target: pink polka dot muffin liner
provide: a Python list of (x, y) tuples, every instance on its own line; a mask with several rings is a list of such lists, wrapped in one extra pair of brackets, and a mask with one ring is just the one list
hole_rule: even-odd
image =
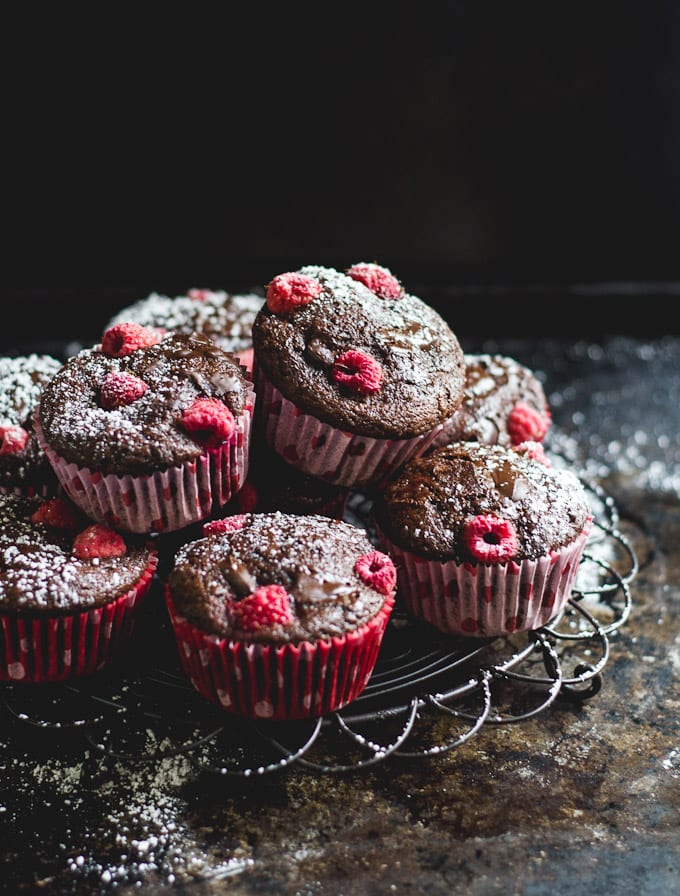
[(167, 587), (166, 602), (172, 623), (182, 667), (196, 690), (209, 701), (238, 716), (279, 721), (314, 718), (339, 709), (356, 699), (364, 689), (373, 671), (395, 599), (390, 595), (374, 618), (357, 630), (332, 639), (281, 645), (235, 641), (204, 633), (176, 612)]
[(44, 450), (66, 494), (91, 518), (120, 530), (138, 534), (171, 532), (205, 519), (214, 511), (224, 506), (243, 485), (248, 473), (249, 451), (255, 395), (251, 387), (244, 411), (236, 420), (236, 426), (230, 439), (217, 447), (207, 449), (197, 459), (147, 475), (105, 475), (65, 460), (47, 445), (36, 414), (36, 432)]
[(380, 529), (377, 533), (382, 549), (391, 556), (398, 570), (398, 594), (406, 609), (413, 617), (430, 623), (443, 633), (467, 637), (490, 637), (505, 636), (517, 631), (533, 630), (547, 624), (563, 610), (572, 592), (579, 565), (592, 524), (591, 519), (571, 544), (542, 558), (502, 564), (478, 564), (431, 560), (404, 550), (389, 540)]
[(266, 444), (292, 466), (306, 473), (343, 487), (352, 488), (378, 484), (392, 475), (411, 459), (425, 452), (442, 429), (443, 423), (423, 435), (404, 439), (381, 439), (350, 433), (328, 424), (311, 415), (304, 413), (281, 393), (264, 375), (259, 365), (255, 364), (256, 387), (258, 396), (258, 415)]
[(123, 595), (104, 605), (68, 614), (22, 613), (0, 613), (0, 681), (31, 684), (67, 681), (96, 673), (108, 666), (129, 642), (140, 607), (150, 588), (158, 564), (158, 554), (152, 550), (149, 564), (135, 587)]

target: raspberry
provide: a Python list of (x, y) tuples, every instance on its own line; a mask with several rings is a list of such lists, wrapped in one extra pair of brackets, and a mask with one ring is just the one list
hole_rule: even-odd
[(547, 466), (551, 466), (551, 463), (545, 452), (542, 442), (536, 441), (528, 440), (512, 446), (514, 451), (519, 455), (528, 457)]
[(117, 371), (112, 371), (105, 376), (100, 388), (100, 400), (102, 407), (108, 410), (113, 410), (119, 407), (133, 403), (147, 391), (148, 387), (144, 381), (127, 372)]
[(101, 348), (102, 352), (111, 357), (125, 357), (137, 349), (147, 347), (157, 343), (162, 338), (160, 333), (156, 330), (151, 329), (134, 322), (124, 322), (108, 328), (102, 337)]
[(395, 299), (400, 297), (403, 291), (400, 283), (387, 268), (373, 263), (358, 263), (348, 269), (347, 274), (353, 279), (362, 283), (375, 294), (379, 297), (385, 299)]
[(481, 562), (489, 562), (502, 563), (508, 561), (517, 553), (519, 545), (516, 533), (512, 523), (492, 515), (479, 515), (466, 521), (463, 528), (464, 543), (474, 558)]
[(335, 359), (332, 369), (332, 377), (335, 382), (346, 387), (355, 392), (362, 394), (371, 394), (379, 391), (381, 387), (383, 374), (381, 365), (375, 360), (362, 352), (354, 350), (348, 350)]
[(517, 402), (508, 416), (507, 427), (513, 446), (525, 441), (542, 441), (546, 434), (551, 422), (551, 415), (546, 407), (544, 414), (539, 413), (524, 402)]
[(355, 563), (354, 570), (363, 582), (382, 594), (387, 595), (395, 589), (397, 581), (397, 573), (393, 562), (389, 556), (379, 551), (374, 551), (360, 557)]
[(236, 531), (244, 527), (247, 522), (247, 514), (244, 513), (210, 521), (203, 524), (202, 531), (204, 536), (219, 534)]
[(79, 559), (112, 558), (125, 555), (127, 551), (126, 543), (121, 535), (103, 524), (93, 524), (80, 532), (74, 540), (72, 549), (73, 555)]
[(44, 524), (57, 529), (76, 530), (80, 523), (79, 515), (75, 507), (63, 499), (55, 498), (43, 502), (30, 517), (31, 522)]
[(266, 585), (258, 588), (251, 594), (236, 603), (233, 608), (234, 624), (243, 631), (254, 632), (261, 628), (278, 624), (285, 625), (291, 621), (290, 597), (284, 588), (279, 585)]
[(266, 296), (267, 307), (274, 313), (284, 313), (307, 304), (321, 295), (321, 284), (312, 277), (292, 272), (277, 275), (268, 285)]
[(8, 425), (6, 426), (0, 426), (0, 437), (1, 441), (0, 450), (0, 456), (15, 455), (20, 454), (25, 448), (29, 438), (29, 434), (23, 427), (16, 425)]
[(231, 437), (235, 429), (235, 419), (229, 408), (222, 402), (216, 399), (206, 398), (198, 398), (193, 403), (182, 415), (182, 424), (187, 432), (208, 447), (215, 447)]

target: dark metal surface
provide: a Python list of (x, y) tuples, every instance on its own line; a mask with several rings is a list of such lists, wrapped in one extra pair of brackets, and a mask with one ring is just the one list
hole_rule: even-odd
[[(632, 592), (630, 604), (618, 597), (585, 624), (607, 632), (592, 643), (564, 644), (556, 625), (535, 654), (501, 674), (455, 681), (455, 699), (403, 700), (403, 711), (365, 718), (349, 708), (315, 734), (313, 727), (248, 732), (187, 697), (182, 681), (158, 680), (156, 692), (125, 690), (125, 720), (119, 719), (121, 695), (99, 680), (85, 718), (81, 693), (44, 699), (30, 712), (8, 692), (0, 733), (0, 857), (4, 866), (0, 889), (9, 893), (83, 894), (134, 891), (203, 893), (513, 893), (526, 895), (582, 893), (602, 882), (624, 894), (673, 893), (680, 888), (677, 848), (680, 772), (678, 667), (680, 552), (680, 341), (617, 338), (607, 343), (512, 340), (465, 344), (466, 350), (503, 350), (542, 374), (554, 414), (553, 448), (614, 498), (624, 542), (615, 551), (618, 567), (630, 568), (629, 544), (638, 567), (622, 576)], [(162, 650), (167, 631), (152, 618), (144, 621), (144, 662)], [(491, 668), (508, 656), (505, 638), (486, 646), (490, 657), (472, 657), (472, 671)], [(225, 754), (252, 770), (284, 761), (284, 767), (266, 773), (232, 774), (223, 761)], [(582, 600), (576, 599), (563, 623), (570, 639), (580, 623)], [(352, 766), (339, 774), (325, 774), (327, 766)], [(174, 686), (183, 699), (167, 698)]]

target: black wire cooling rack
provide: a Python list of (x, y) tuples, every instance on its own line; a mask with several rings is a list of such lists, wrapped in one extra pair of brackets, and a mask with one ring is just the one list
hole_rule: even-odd
[[(570, 600), (561, 615), (538, 630), (490, 640), (455, 638), (438, 634), (428, 624), (412, 622), (397, 603), (385, 635), (376, 667), (363, 693), (342, 710), (314, 720), (290, 723), (241, 720), (210, 704), (195, 691), (182, 672), (159, 587), (148, 602), (132, 656), (125, 656), (125, 669), (115, 668), (83, 681), (58, 685), (5, 684), (0, 691), (0, 715), (42, 737), (46, 732), (67, 731), (95, 756), (130, 763), (152, 763), (182, 753), (191, 758), (201, 772), (245, 778), (279, 772), (292, 765), (316, 774), (354, 771), (393, 758), (437, 757), (456, 749), (486, 727), (520, 723), (543, 712), (558, 700), (587, 701), (599, 692), (609, 655), (609, 636), (626, 623), (632, 608), (630, 586), (639, 569), (637, 554), (629, 538), (623, 534), (617, 502), (597, 484), (581, 479), (590, 496), (594, 522)], [(357, 493), (350, 496), (346, 518), (365, 526), (371, 537), (370, 497)]]

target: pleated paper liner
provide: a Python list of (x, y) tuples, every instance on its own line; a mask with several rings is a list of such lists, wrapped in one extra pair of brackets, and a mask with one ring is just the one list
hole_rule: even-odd
[(166, 586), (166, 601), (183, 669), (197, 691), (209, 701), (238, 716), (280, 721), (313, 718), (338, 709), (353, 701), (364, 689), (373, 671), (394, 602), (393, 596), (387, 596), (381, 610), (367, 624), (341, 637), (294, 644), (271, 645), (263, 643), (235, 641), (204, 633), (176, 612), (169, 590)]
[(158, 563), (158, 555), (154, 548), (151, 553), (148, 566), (135, 587), (123, 595), (103, 605), (68, 613), (0, 613), (0, 682), (29, 683), (61, 682), (93, 674), (105, 668), (116, 657), (132, 635), (138, 611), (150, 588)]
[(560, 613), (571, 595), (579, 565), (592, 524), (589, 520), (583, 530), (571, 544), (536, 560), (510, 561), (503, 564), (477, 564), (435, 560), (421, 557), (396, 545), (378, 527), (377, 534), (382, 550), (390, 555), (398, 570), (398, 597), (409, 614), (416, 618), (430, 623), (443, 633), (469, 637), (494, 637), (541, 627)]
[(120, 530), (133, 533), (161, 533), (175, 531), (207, 518), (216, 510), (225, 505), (242, 486), (247, 476), (255, 395), (251, 385), (244, 412), (236, 420), (236, 428), (229, 441), (214, 448), (207, 448), (197, 459), (147, 475), (105, 475), (66, 461), (47, 445), (36, 412), (35, 425), (41, 444), (66, 494), (91, 518)]

